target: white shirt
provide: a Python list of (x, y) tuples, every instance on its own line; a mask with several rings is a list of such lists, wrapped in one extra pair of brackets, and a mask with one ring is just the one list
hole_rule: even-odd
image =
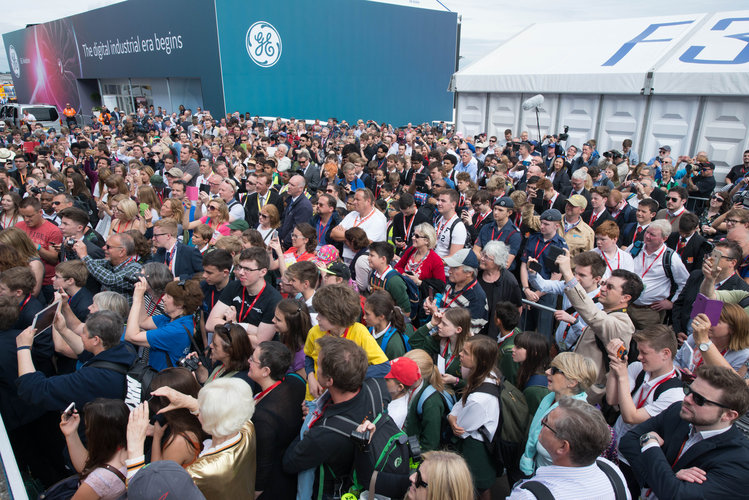
[[(670, 377), (674, 372), (673, 370), (668, 373), (652, 380), (650, 374), (646, 372), (643, 383), (633, 396), (633, 400), (636, 406), (644, 396), (645, 400), (642, 408), (644, 408), (651, 417), (655, 417), (674, 403), (684, 399), (684, 392), (682, 387), (668, 389), (662, 392), (656, 401), (654, 387), (660, 382)], [(632, 363), (628, 367), (629, 389), (630, 393), (634, 388), (637, 377), (643, 369), (641, 362), (637, 361)], [(631, 430), (635, 425), (625, 423), (620, 415), (614, 426), (617, 440), (617, 448), (621, 437)], [(619, 458), (626, 463), (628, 463), (620, 453)]]
[(238, 202), (234, 203), (236, 200), (230, 200), (230, 203), (234, 204), (229, 208), (229, 219), (232, 223), (235, 219), (236, 220), (245, 218), (245, 213), (244, 208), (242, 204)]
[[(437, 222), (435, 229), (437, 229), (437, 243), (434, 251), (441, 257), (444, 258), (450, 254), (450, 247), (454, 244), (464, 245), (467, 237), (467, 231), (463, 222), (459, 219), (457, 214), (455, 214), (446, 222), (444, 217), (440, 217)], [(452, 233), (449, 229), (455, 224)], [(456, 219), (459, 222), (455, 223)]]
[(408, 405), (409, 399), (407, 394), (391, 401), (388, 405), (388, 414), (393, 421), (398, 427), (400, 429), (402, 429), (408, 413)]
[(634, 260), (630, 253), (622, 250), (620, 248), (616, 248), (616, 255), (612, 257), (604, 256), (603, 252), (597, 247), (592, 250), (599, 254), (604, 260), (606, 267), (603, 277), (604, 280), (608, 279), (611, 275), (612, 271), (618, 269), (624, 269), (628, 271), (634, 272)]
[(671, 284), (664, 271), (663, 262), (666, 247), (665, 244), (649, 255), (644, 247), (639, 255), (634, 260), (634, 271), (642, 280), (645, 287), (639, 298), (635, 301), (635, 305), (648, 306), (665, 298), (675, 302), (685, 285), (689, 275), (678, 254), (673, 252), (671, 260), (671, 266), (674, 280), (677, 285), (677, 289), (673, 297), (670, 293)]
[[(457, 425), (466, 431), (459, 437), (463, 439), (471, 437), (479, 441), (484, 441), (479, 429), (484, 425), (492, 438), (498, 426), (499, 410), (499, 405), (498, 400), (494, 395), (486, 393), (472, 392), (468, 397), (465, 403), (461, 399), (457, 401), (449, 414), (457, 417)], [(484, 381), (494, 383), (493, 379), (488, 378)]]
[[(540, 467), (532, 479), (545, 485), (550, 491), (556, 500), (591, 500), (614, 499), (614, 489), (605, 473), (595, 463), (584, 467), (568, 467), (552, 465)], [(522, 483), (515, 486), (507, 499), (520, 499), (535, 500), (536, 496), (529, 491), (520, 488)], [(627, 499), (631, 499), (630, 492), (626, 486), (626, 482), (618, 467), (604, 458), (600, 457), (597, 460), (607, 463), (617, 474), (624, 485)]]
[[(360, 227), (365, 231), (370, 241), (374, 242), (386, 240), (387, 222), (386, 216), (374, 207), (371, 212), (362, 216), (356, 211), (351, 212), (341, 221), (340, 226), (347, 230), (353, 227)], [(344, 245), (343, 257), (346, 264), (350, 263), (356, 253), (346, 245)]]

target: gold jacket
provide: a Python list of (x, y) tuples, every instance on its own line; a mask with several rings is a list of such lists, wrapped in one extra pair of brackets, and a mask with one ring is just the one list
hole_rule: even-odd
[(222, 446), (217, 450), (200, 457), (186, 469), (207, 500), (244, 499), (254, 499), (255, 493), (256, 459), (256, 437), (254, 427), (251, 421), (247, 421), (240, 430), (240, 437), (237, 441), (233, 440)]

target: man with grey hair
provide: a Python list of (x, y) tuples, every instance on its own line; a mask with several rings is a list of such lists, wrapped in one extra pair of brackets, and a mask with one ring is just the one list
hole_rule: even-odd
[(297, 156), (297, 161), (300, 172), (304, 177), (308, 187), (308, 189), (311, 193), (315, 193), (319, 189), (321, 182), (321, 174), (320, 167), (312, 161), (309, 153), (308, 153), (306, 149), (299, 152)]
[(282, 224), (279, 230), (279, 237), (285, 249), (292, 245), (291, 236), (293, 231), (297, 224), (304, 222), (308, 222), (312, 217), (312, 207), (311, 203), (305, 195), (306, 180), (302, 175), (294, 175), (289, 180), (287, 187), (287, 193), (286, 206), (281, 216)]
[[(590, 192), (585, 187), (585, 183), (587, 179), (587, 169), (583, 169), (574, 172), (571, 176), (571, 185), (565, 189), (562, 193), (564, 195), (569, 199), (572, 195), (577, 194), (582, 195), (587, 201), (586, 207), (590, 207), (591, 196)], [(585, 215), (583, 215), (584, 219)]]
[(631, 304), (627, 311), (634, 324), (636, 329), (641, 330), (663, 322), (667, 310), (673, 309), (673, 303), (679, 296), (686, 283), (689, 275), (678, 253), (667, 247), (665, 241), (671, 232), (671, 224), (665, 219), (659, 219), (652, 222), (645, 231), (642, 253), (634, 258), (634, 273), (641, 277), (645, 289), (637, 300)]
[(88, 249), (82, 241), (78, 241), (74, 244), (73, 249), (81, 260), (85, 263), (90, 275), (100, 283), (104, 291), (114, 291), (125, 295), (131, 304), (134, 286), (130, 279), (141, 271), (142, 265), (136, 261), (135, 246), (132, 236), (123, 233), (111, 235), (104, 246), (105, 259), (92, 259), (88, 254)]
[(440, 304), (436, 304), (434, 299), (426, 299), (424, 307), (431, 315), (439, 309), (446, 309), (452, 307), (460, 307), (468, 309), (471, 313), (471, 333), (475, 335), (481, 332), (488, 320), (489, 309), (486, 295), (482, 287), (478, 285), (477, 278), (479, 262), (477, 257), (471, 249), (461, 249), (451, 256), (443, 259), (449, 270), (449, 282), (446, 288), (444, 296)]
[(603, 498), (618, 499), (632, 499), (624, 478), (618, 467), (600, 455), (610, 445), (611, 437), (609, 428), (601, 412), (586, 402), (570, 398), (562, 398), (557, 407), (542, 419), (539, 442), (552, 458), (552, 465), (539, 467), (532, 479), (516, 485), (508, 498), (521, 500), (522, 499), (553, 498), (557, 500), (591, 500)]

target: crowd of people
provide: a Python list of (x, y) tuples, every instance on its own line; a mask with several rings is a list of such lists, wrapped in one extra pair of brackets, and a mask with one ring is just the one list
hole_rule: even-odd
[[(665, 144), (647, 161), (640, 161), (629, 138), (619, 148), (599, 153), (595, 139), (573, 146), (564, 133), (531, 140), (527, 133), (468, 137), (442, 124), (395, 127), (374, 122), (265, 120), (238, 112), (215, 119), (206, 109), (167, 111), (150, 106), (131, 114), (104, 110), (104, 119), (82, 127), (72, 119), (58, 131), (30, 123), (0, 131), (0, 340), (5, 345), (0, 373), (0, 412), (22, 473), (42, 488), (68, 488), (75, 499), (158, 498), (167, 493), (183, 498), (369, 498), (490, 499), (500, 477), (507, 475), (509, 498), (715, 498), (749, 489), (749, 442), (735, 424), (749, 408), (749, 149), (718, 186), (707, 153), (677, 156)], [(387, 470), (385, 453), (367, 470), (361, 464), (379, 451), (378, 431), (389, 445), (409, 435), (412, 455)], [(51, 327), (34, 329), (36, 315), (52, 304), (58, 307)]]

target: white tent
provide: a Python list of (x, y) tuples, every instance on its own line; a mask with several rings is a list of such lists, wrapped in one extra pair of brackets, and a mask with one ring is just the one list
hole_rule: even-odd
[(749, 11), (642, 18), (531, 25), (480, 60), (454, 74), (451, 87), (457, 94), (456, 124), (458, 130), (471, 135), (484, 132), (501, 137), (506, 128), (512, 129), (516, 136), (520, 130), (527, 130), (532, 138), (538, 137), (535, 111), (523, 111), (520, 104), (529, 97), (541, 92), (545, 98), (539, 118), (542, 135), (560, 132), (566, 124), (570, 127), (568, 144), (579, 145), (589, 138), (597, 138), (599, 151), (621, 147), (622, 139), (631, 138), (642, 160), (654, 156), (659, 146), (671, 145), (672, 155), (693, 154), (704, 149), (718, 168), (718, 173), (725, 174), (730, 166), (741, 162), (742, 153), (748, 147), (749, 97)]

